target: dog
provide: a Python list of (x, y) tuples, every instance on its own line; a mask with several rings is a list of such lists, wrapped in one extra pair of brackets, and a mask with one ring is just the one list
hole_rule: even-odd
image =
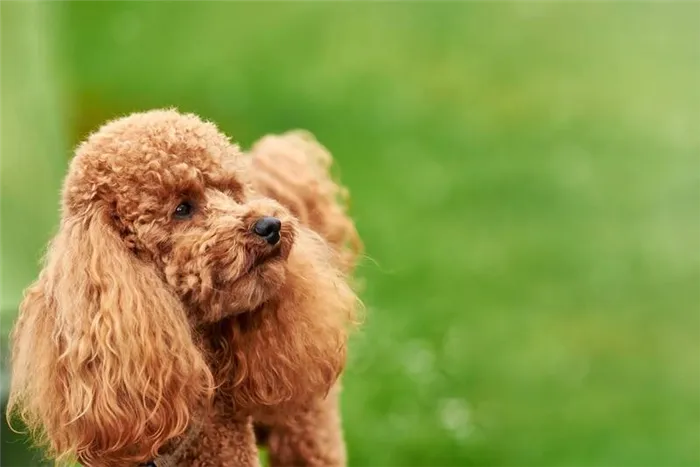
[(267, 446), (271, 466), (344, 466), (346, 459), (338, 400), (349, 335), (357, 324), (361, 305), (351, 278), (363, 244), (347, 211), (347, 191), (330, 176), (331, 156), (311, 135), (300, 131), (262, 138), (246, 155), (213, 124), (194, 115), (166, 109), (137, 113), (108, 122), (78, 146), (63, 184), (60, 228), (50, 243), (39, 277), (26, 291), (11, 336), (11, 390), (7, 417), (19, 418), (49, 457), (63, 463), (74, 461), (97, 467), (152, 465), (159, 467), (186, 466), (250, 467), (259, 465), (258, 442)]

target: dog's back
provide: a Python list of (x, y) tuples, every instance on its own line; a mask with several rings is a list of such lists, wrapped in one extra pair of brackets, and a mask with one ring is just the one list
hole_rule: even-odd
[(333, 179), (330, 170), (333, 161), (330, 153), (311, 134), (301, 131), (293, 131), (279, 135), (268, 135), (256, 142), (251, 149), (253, 169), (252, 173), (254, 188), (262, 194), (275, 199), (289, 209), (300, 221), (320, 234), (330, 244), (336, 248), (343, 268), (347, 273), (352, 271), (362, 250), (362, 244), (354, 223), (347, 211), (348, 190)]

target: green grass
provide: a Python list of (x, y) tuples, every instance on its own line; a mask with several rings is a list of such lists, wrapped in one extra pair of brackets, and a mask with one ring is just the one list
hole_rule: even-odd
[(353, 342), (350, 365), (344, 380), (344, 421), (352, 466), (512, 465), (687, 466), (700, 464), (700, 91), (700, 4), (676, 2), (364, 3), (62, 3), (32, 7), (2, 2), (2, 256), (4, 324), (8, 324), (22, 288), (36, 273), (36, 261), (56, 222), (57, 190), (70, 148), (105, 119), (134, 110), (174, 105), (213, 120), (244, 146), (265, 133), (302, 127), (310, 130), (335, 153), (344, 182), (353, 190), (353, 211), (370, 258), (360, 270), (366, 284), (367, 324)]

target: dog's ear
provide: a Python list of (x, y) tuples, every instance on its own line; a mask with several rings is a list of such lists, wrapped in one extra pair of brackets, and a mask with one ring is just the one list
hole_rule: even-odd
[(48, 450), (51, 457), (65, 460), (76, 459), (89, 466), (125, 465), (149, 460), (163, 444), (184, 432), (201, 403), (212, 395), (213, 379), (200, 350), (196, 345), (183, 306), (167, 288), (151, 265), (138, 259), (126, 247), (103, 211), (87, 216), (64, 218), (59, 231), (49, 247), (45, 266), (38, 279), (26, 292), (12, 336), (12, 383), (8, 415), (17, 414)]

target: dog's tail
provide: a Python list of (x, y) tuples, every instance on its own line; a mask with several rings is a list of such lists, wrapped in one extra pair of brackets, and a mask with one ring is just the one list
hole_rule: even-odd
[(363, 246), (352, 218), (348, 214), (349, 191), (335, 180), (331, 173), (332, 157), (328, 150), (324, 147), (308, 132), (297, 130), (278, 135), (268, 135), (256, 142), (251, 149), (253, 169), (252, 174), (255, 189), (262, 194), (275, 199), (289, 209), (300, 221), (320, 234), (338, 252), (342, 268), (347, 272), (352, 272), (363, 250)]

